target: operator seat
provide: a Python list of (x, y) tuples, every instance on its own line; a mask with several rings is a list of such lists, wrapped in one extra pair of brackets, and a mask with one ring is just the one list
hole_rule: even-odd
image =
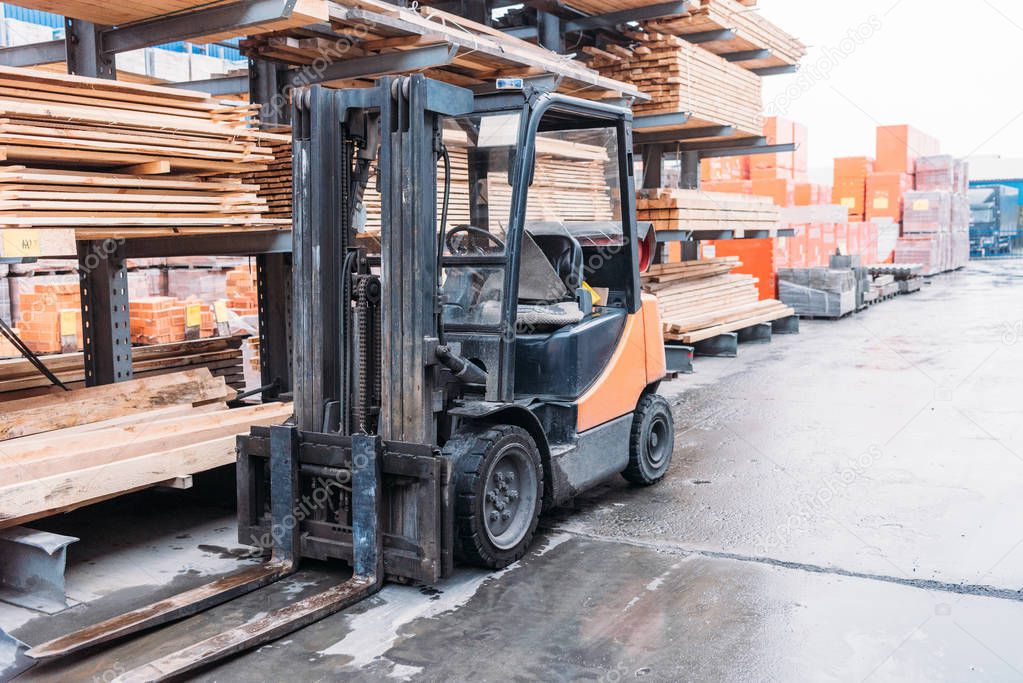
[(576, 298), (576, 290), (582, 281), (582, 251), (577, 240), (566, 234), (536, 236), (527, 231), (523, 235), (521, 246), (516, 324), (521, 329), (554, 329), (579, 322), (584, 314)]
[(583, 277), (583, 250), (577, 239), (568, 234), (530, 234), (533, 240), (543, 253), (551, 264), (569, 292), (574, 296), (575, 291), (582, 285)]

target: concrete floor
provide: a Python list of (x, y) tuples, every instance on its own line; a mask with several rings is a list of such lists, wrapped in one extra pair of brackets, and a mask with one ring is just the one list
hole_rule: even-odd
[[(644, 491), (614, 480), (542, 520), (543, 533), (526, 559), (497, 574), (462, 568), (449, 580), (430, 589), (390, 585), (370, 600), (265, 647), (199, 673), (197, 681), (397, 679), (424, 680), (842, 680), (1023, 680), (1023, 496), (1023, 261), (972, 263), (966, 271), (933, 279), (919, 294), (897, 298), (839, 322), (803, 322), (801, 335), (740, 348), (739, 359), (697, 359), (697, 373), (663, 387), (675, 408), (679, 435), (671, 472), (659, 486)], [(170, 515), (183, 494), (139, 494), (36, 525), (83, 538), (70, 549), (69, 593), (84, 604), (50, 618), (0, 604), (0, 627), (32, 644), (253, 562), (235, 542), (230, 511), (207, 504)], [(103, 680), (341, 579), (339, 567), (311, 565), (291, 579), (100, 654), (31, 672), (40, 681)]]

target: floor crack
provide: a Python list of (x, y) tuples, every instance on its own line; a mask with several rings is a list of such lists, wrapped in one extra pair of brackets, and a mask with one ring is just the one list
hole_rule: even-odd
[(760, 564), (794, 570), (891, 583), (924, 590), (985, 597), (1023, 602), (1023, 588), (1017, 589), (1002, 588), (983, 584), (957, 583), (925, 579), (916, 579), (857, 571), (761, 556), (693, 548), (673, 542), (658, 542), (609, 536), (558, 526), (543, 527), (550, 531), (565, 533), (596, 541), (622, 544), (689, 555)]

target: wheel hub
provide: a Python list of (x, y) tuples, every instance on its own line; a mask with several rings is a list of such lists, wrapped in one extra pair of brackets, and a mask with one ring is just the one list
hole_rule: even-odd
[(534, 509), (536, 485), (535, 473), (525, 453), (515, 446), (509, 446), (495, 459), (486, 479), (484, 495), (484, 522), (489, 539), (498, 547), (504, 549), (512, 547), (528, 532)]

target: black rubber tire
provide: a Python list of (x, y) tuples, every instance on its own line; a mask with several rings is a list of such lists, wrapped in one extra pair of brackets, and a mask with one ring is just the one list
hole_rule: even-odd
[[(543, 497), (543, 469), (539, 452), (533, 439), (525, 429), (511, 425), (485, 425), (469, 427), (452, 436), (443, 451), (453, 461), (455, 506), (455, 559), (462, 563), (493, 569), (503, 568), (522, 557), (531, 543), (538, 523)], [(535, 476), (536, 489), (532, 498), (532, 510), (528, 509), (528, 501), (524, 500), (523, 515), (529, 514), (528, 523), (522, 518), (527, 533), (511, 547), (501, 548), (492, 541), (484, 518), (487, 478), (496, 460), (500, 460), (509, 448), (518, 449), (525, 455), (525, 462), (532, 466)]]
[[(660, 481), (665, 475), (670, 465), (674, 444), (675, 432), (673, 418), (669, 403), (660, 395), (653, 393), (643, 395), (635, 410), (629, 445), (629, 464), (621, 475), (632, 484), (643, 486), (650, 486)], [(656, 445), (651, 446), (651, 433), (657, 431)]]

